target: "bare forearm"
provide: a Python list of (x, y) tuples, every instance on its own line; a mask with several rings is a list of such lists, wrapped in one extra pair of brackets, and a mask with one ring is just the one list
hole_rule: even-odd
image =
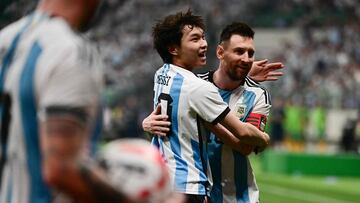
[(239, 121), (237, 117), (230, 113), (224, 118), (224, 120), (220, 122), (223, 126), (231, 132), (243, 143), (255, 146), (265, 146), (268, 144), (269, 140), (268, 136), (264, 133), (259, 130), (255, 127), (250, 124)]
[(210, 129), (222, 142), (243, 155), (249, 155), (253, 150), (255, 146), (251, 146), (243, 143), (228, 130), (223, 126), (220, 124), (213, 125), (209, 124), (207, 124), (208, 129)]

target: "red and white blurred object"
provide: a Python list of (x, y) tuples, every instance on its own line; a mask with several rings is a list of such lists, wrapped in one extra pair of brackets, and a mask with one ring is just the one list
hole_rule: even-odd
[(162, 201), (170, 195), (171, 191), (171, 187), (168, 170), (158, 149), (145, 140), (139, 139), (119, 139), (108, 143), (101, 149), (98, 157), (100, 164), (105, 171), (108, 180), (111, 185), (134, 200), (137, 201), (144, 202), (157, 203)]

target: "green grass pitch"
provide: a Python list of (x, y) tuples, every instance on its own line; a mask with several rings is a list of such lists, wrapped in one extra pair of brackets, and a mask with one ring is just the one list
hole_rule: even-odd
[(360, 177), (334, 177), (312, 176), (305, 176), (300, 174), (288, 175), (266, 173), (262, 171), (260, 157), (253, 155), (250, 157), (258, 185), (260, 189), (260, 199), (261, 203), (360, 203)]

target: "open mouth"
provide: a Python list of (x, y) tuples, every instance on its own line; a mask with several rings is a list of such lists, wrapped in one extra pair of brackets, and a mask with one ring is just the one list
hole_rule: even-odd
[(206, 54), (207, 53), (203, 52), (198, 55), (200, 58), (206, 58)]
[(241, 69), (247, 70), (251, 68), (251, 66), (242, 65), (238, 65), (240, 66), (236, 66)]

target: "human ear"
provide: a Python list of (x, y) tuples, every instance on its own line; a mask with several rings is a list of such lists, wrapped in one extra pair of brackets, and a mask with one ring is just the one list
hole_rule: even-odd
[(178, 50), (177, 46), (171, 46), (168, 48), (168, 52), (172, 55), (176, 55), (174, 56), (178, 55)]
[(216, 50), (216, 54), (218, 59), (223, 59), (224, 55), (224, 47), (222, 45), (218, 45)]

